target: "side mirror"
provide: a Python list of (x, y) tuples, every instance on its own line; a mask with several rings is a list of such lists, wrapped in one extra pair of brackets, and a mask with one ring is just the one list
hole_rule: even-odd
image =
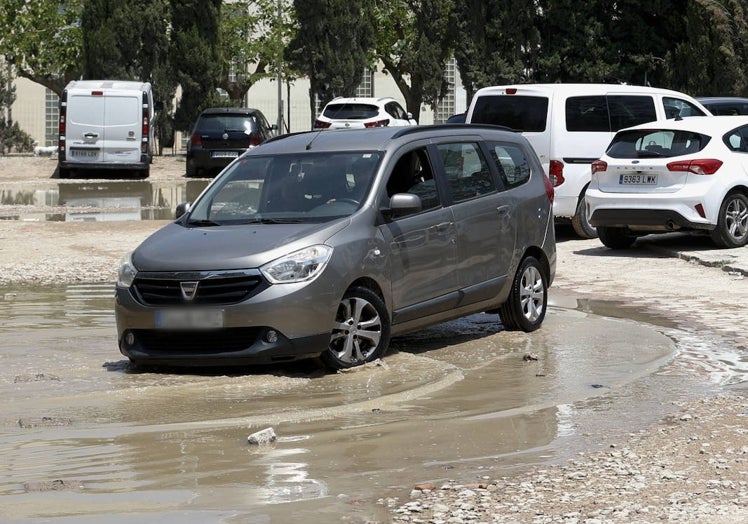
[(399, 193), (391, 196), (389, 207), (381, 210), (386, 217), (391, 218), (416, 213), (422, 210), (422, 203), (420, 197), (416, 195), (407, 193)]
[(191, 202), (185, 202), (177, 205), (175, 214), (175, 218), (178, 219), (188, 212), (190, 210), (191, 206)]

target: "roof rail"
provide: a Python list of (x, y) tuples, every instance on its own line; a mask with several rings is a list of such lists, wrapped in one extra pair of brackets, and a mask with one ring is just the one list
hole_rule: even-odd
[(407, 126), (402, 128), (392, 135), (392, 138), (397, 138), (411, 134), (415, 134), (430, 130), (443, 130), (468, 129), (499, 130), (517, 133), (521, 131), (509, 127), (490, 124), (473, 124), (461, 123), (459, 124), (441, 124), (429, 125)]

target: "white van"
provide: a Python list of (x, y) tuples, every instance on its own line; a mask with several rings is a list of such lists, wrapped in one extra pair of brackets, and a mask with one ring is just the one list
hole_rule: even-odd
[(63, 92), (60, 102), (59, 127), (58, 176), (63, 179), (81, 171), (134, 170), (143, 178), (148, 177), (153, 155), (153, 125), (155, 111), (151, 84), (146, 82), (107, 80), (70, 81)]
[(555, 187), (554, 213), (557, 219), (570, 220), (576, 233), (585, 238), (597, 237), (596, 229), (588, 223), (584, 194), (591, 178), (591, 163), (602, 155), (617, 130), (646, 122), (680, 117), (710, 115), (709, 111), (692, 97), (676, 91), (640, 86), (604, 84), (519, 84), (488, 87), (478, 90), (472, 100), (466, 118), (467, 123), (486, 123), (506, 126), (522, 132), (533, 146)]

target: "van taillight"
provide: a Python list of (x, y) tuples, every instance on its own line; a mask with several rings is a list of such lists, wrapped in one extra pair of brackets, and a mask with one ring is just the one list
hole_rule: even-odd
[(564, 183), (565, 180), (563, 174), (564, 165), (561, 161), (555, 160), (551, 160), (549, 166), (549, 177), (554, 187), (557, 187)]
[(544, 173), (543, 174), (544, 182), (547, 195), (551, 204), (554, 202), (555, 192), (553, 185), (549, 177)]
[(190, 145), (193, 146), (202, 146), (202, 142), (201, 135), (197, 133), (195, 133), (191, 135), (190, 140)]
[(63, 162), (66, 158), (66, 128), (67, 92), (65, 89), (60, 100), (58, 126), (58, 160)]
[(150, 120), (148, 98), (147, 92), (142, 92), (142, 139), (141, 152), (144, 154), (148, 154), (149, 149), (150, 131)]

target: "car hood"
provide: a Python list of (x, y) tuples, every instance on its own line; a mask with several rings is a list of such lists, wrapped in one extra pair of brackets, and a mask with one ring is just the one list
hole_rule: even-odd
[(204, 227), (185, 227), (177, 223), (167, 225), (150, 236), (133, 252), (132, 261), (138, 271), (205, 271), (255, 268), (291, 252), (315, 244), (323, 243), (331, 236), (345, 227), (350, 222), (348, 218), (322, 224), (259, 224)]

